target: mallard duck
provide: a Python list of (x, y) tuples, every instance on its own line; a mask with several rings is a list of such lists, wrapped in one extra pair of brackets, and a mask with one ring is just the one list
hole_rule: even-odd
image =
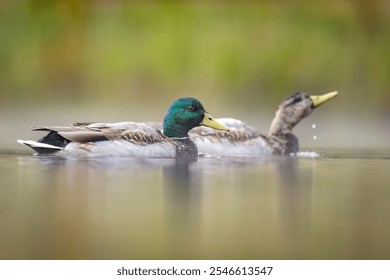
[(198, 153), (196, 145), (189, 137), (188, 132), (193, 128), (201, 125), (221, 130), (228, 131), (228, 129), (214, 120), (205, 110), (203, 106), (197, 99), (191, 98), (180, 98), (173, 102), (166, 114), (163, 121), (163, 132), (153, 127), (146, 123), (124, 122), (114, 123), (76, 123), (70, 126), (41, 126), (33, 127), (33, 131), (48, 131), (49, 133), (38, 141), (25, 140), (18, 140), (18, 142), (31, 148), (38, 154), (49, 154), (79, 156), (118, 156), (141, 157), (197, 157)]
[(196, 144), (200, 154), (204, 154), (234, 156), (250, 156), (264, 154), (287, 154), (296, 153), (299, 149), (298, 139), (292, 132), (294, 126), (311, 113), (316, 108), (327, 101), (335, 97), (338, 93), (335, 91), (323, 95), (315, 96), (310, 96), (306, 93), (298, 92), (284, 99), (277, 109), (275, 117), (272, 122), (267, 136), (259, 133), (253, 128), (240, 120), (229, 118), (225, 118), (217, 119), (218, 122), (230, 128), (229, 133), (215, 131), (205, 128), (197, 128), (191, 131), (189, 135)]

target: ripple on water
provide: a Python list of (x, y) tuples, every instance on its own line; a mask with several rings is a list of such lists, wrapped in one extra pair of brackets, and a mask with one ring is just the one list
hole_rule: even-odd
[(320, 154), (314, 151), (300, 151), (296, 153), (292, 153), (291, 156), (295, 156), (301, 158), (317, 158), (321, 156)]

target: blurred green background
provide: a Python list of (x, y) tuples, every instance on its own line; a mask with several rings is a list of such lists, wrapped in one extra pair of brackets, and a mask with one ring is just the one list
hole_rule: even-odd
[[(354, 125), (366, 133), (375, 134), (377, 130), (369, 130), (370, 125), (379, 125), (378, 131), (389, 131), (390, 95), (390, 1), (369, 0), (291, 1), (141, 1), (18, 0), (0, 2), (0, 107), (3, 128), (16, 129), (9, 121), (21, 117), (20, 121), (28, 127), (35, 124), (28, 121), (48, 120), (44, 124), (62, 124), (82, 120), (135, 120), (160, 120), (173, 99), (183, 96), (198, 97), (214, 117), (229, 116), (243, 119), (265, 132), (281, 99), (298, 90), (314, 94), (320, 94), (335, 90), (339, 90), (340, 96), (320, 109), (329, 122), (339, 126), (338, 130), (342, 132)], [(19, 126), (18, 135), (25, 135)], [(384, 144), (389, 140), (381, 138)], [(369, 140), (374, 146), (376, 140)]]

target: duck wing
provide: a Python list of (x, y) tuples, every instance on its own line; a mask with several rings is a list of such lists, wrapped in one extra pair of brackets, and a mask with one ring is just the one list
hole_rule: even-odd
[(100, 141), (105, 140), (109, 140), (113, 141), (122, 139), (130, 142), (134, 144), (143, 145), (149, 144), (160, 141), (163, 139), (162, 133), (147, 124), (131, 122), (107, 123), (100, 123), (91, 122), (87, 123), (76, 123), (69, 126), (39, 126), (33, 127), (33, 131), (45, 131), (54, 132), (71, 142), (83, 143)]
[[(163, 136), (161, 132), (147, 124), (131, 122), (109, 123), (93, 123), (78, 123), (68, 126), (39, 126), (33, 127), (33, 131), (46, 131), (49, 133), (37, 141), (29, 140), (18, 140), (18, 142), (31, 148), (39, 154), (52, 154), (64, 150), (71, 154), (78, 155), (83, 149), (87, 154), (118, 154), (126, 152), (130, 154), (140, 146), (145, 146), (155, 143), (159, 143), (158, 147), (162, 146), (156, 153), (166, 150), (171, 150), (170, 140)], [(156, 150), (155, 146), (152, 150)]]
[[(69, 126), (36, 126), (31, 129), (34, 131), (46, 131), (51, 132), (46, 136), (53, 135), (58, 135), (62, 137), (66, 140), (70, 142), (77, 142), (81, 143), (99, 141), (103, 140), (107, 140), (103, 133), (97, 130), (92, 130), (87, 127), (94, 123), (76, 123)], [(37, 142), (45, 142), (45, 136)]]

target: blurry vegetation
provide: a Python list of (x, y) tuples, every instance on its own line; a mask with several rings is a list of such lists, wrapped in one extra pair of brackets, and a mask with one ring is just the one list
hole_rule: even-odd
[(67, 0), (49, 1), (40, 0), (0, 1), (0, 107), (19, 103), (42, 102), (68, 102), (121, 104), (154, 103), (164, 101), (165, 105), (178, 96), (196, 96), (206, 103), (254, 109), (277, 104), (286, 95), (298, 90), (319, 94), (334, 90), (340, 91), (344, 98), (337, 98), (340, 106), (351, 109), (359, 105), (390, 112), (390, 1), (371, 0), (295, 1), (92, 1)]

